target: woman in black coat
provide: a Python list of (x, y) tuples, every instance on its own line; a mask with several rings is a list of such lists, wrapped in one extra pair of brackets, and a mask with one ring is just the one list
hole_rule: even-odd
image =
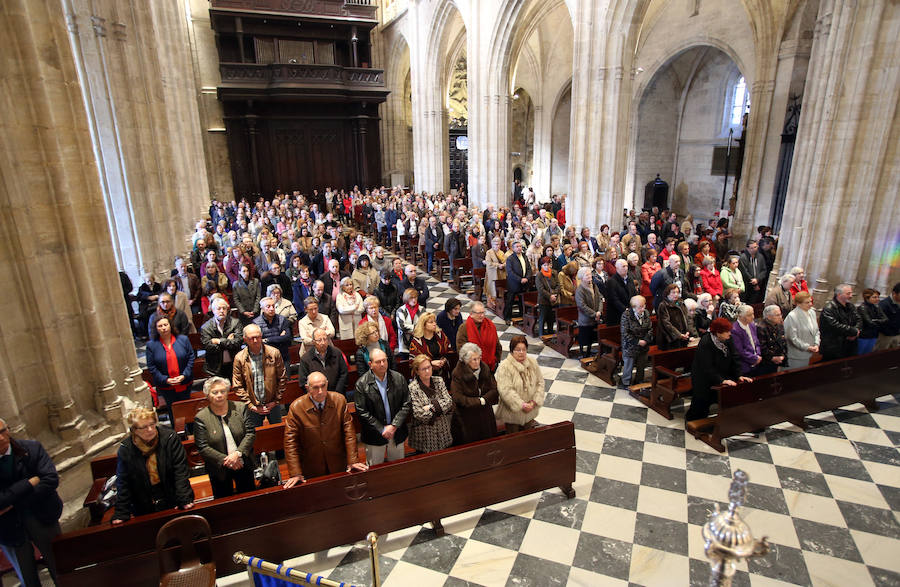
[(116, 474), (117, 496), (112, 524), (117, 525), (133, 517), (175, 508), (185, 510), (193, 507), (194, 494), (190, 485), (186, 453), (174, 429), (158, 424), (155, 410), (140, 406), (129, 412), (126, 420), (130, 428), (130, 434), (122, 441), (117, 454), (117, 470)]
[(459, 361), (452, 373), (450, 390), (455, 406), (451, 427), (454, 445), (460, 445), (496, 436), (496, 423), (493, 407), (500, 400), (496, 381), (489, 367), (481, 359), (482, 349), (475, 343), (467, 342), (459, 350)]
[(712, 321), (708, 333), (702, 337), (696, 350), (691, 370), (692, 382), (692, 398), (690, 407), (685, 416), (686, 421), (708, 418), (710, 406), (717, 400), (715, 393), (711, 388), (719, 385), (736, 386), (738, 382), (746, 382), (753, 381), (748, 377), (740, 376), (741, 368), (739, 359), (731, 341), (731, 322), (724, 318), (718, 318)]

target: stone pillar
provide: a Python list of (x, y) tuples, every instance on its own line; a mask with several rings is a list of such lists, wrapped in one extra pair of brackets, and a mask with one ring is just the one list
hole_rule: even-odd
[(552, 135), (552, 108), (545, 108), (541, 105), (535, 105), (534, 128), (534, 147), (532, 188), (537, 198), (542, 201), (546, 201), (551, 193)]
[(0, 388), (4, 396), (1, 415), (32, 436), (42, 436), (55, 460), (90, 457), (94, 446), (121, 434), (122, 399), (147, 398), (145, 384), (136, 384), (132, 374), (139, 373), (105, 215), (104, 190), (101, 185), (85, 105), (61, 2), (13, 0), (0, 4), (0, 45), (5, 84), (0, 85), (0, 100), (8, 106), (0, 122), (0, 235), (0, 270), (6, 278), (0, 284), (0, 311), (4, 317), (0, 342), (0, 365), (4, 373)]
[(832, 288), (839, 282), (886, 291), (900, 276), (896, 257), (900, 211), (895, 198), (900, 176), (898, 100), (900, 95), (900, 4), (887, 0), (864, 2), (822, 0), (817, 18), (804, 100), (787, 197), (777, 263), (779, 267), (804, 266), (819, 306), (831, 296)]

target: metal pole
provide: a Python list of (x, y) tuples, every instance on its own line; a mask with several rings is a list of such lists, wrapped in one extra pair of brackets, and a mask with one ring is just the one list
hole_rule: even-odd
[(372, 575), (372, 587), (380, 587), (381, 584), (380, 577), (377, 544), (378, 535), (374, 532), (370, 532), (367, 537)]
[(721, 202), (720, 209), (724, 209), (726, 198), (727, 183), (729, 175), (730, 161), (732, 140), (733, 134), (733, 127), (729, 131), (728, 143), (726, 152), (725, 171), (725, 177), (723, 185), (722, 198)]
[(338, 582), (310, 573), (306, 573), (283, 565), (277, 565), (259, 558), (246, 555), (239, 551), (234, 553), (232, 559), (237, 564), (246, 565), (251, 574), (254, 572), (280, 578), (286, 578), (296, 583), (300, 582), (312, 585), (320, 585), (328, 587), (362, 587)]

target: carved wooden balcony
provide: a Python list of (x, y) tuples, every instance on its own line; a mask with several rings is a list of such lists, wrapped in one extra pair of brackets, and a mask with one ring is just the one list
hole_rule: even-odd
[(383, 69), (357, 68), (318, 64), (271, 64), (221, 63), (220, 68), (222, 82), (218, 89), (220, 98), (227, 99), (243, 99), (253, 97), (275, 97), (288, 96), (338, 99), (342, 98), (382, 102), (388, 94), (385, 84)]
[(378, 3), (374, 0), (211, 0), (211, 9), (218, 10), (288, 14), (302, 16), (366, 20), (375, 20)]

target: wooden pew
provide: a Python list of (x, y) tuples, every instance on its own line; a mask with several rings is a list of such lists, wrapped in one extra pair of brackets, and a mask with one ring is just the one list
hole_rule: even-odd
[[(204, 395), (203, 397), (189, 399), (172, 403), (171, 407), (174, 420), (173, 427), (179, 434), (184, 434), (187, 423), (193, 423), (196, 415), (199, 411), (208, 405), (208, 401)], [(234, 401), (240, 401), (236, 393), (232, 391), (228, 396), (229, 400)]]
[(195, 351), (203, 350), (203, 344), (202, 346), (199, 332), (195, 333), (188, 333), (187, 335), (192, 346)]
[[(598, 353), (592, 361), (582, 364), (584, 368), (611, 385), (615, 384), (614, 376), (620, 371), (623, 364), (621, 349), (621, 325), (599, 324), (597, 329)], [(657, 325), (656, 316), (651, 316), (651, 327), (655, 330)], [(657, 349), (654, 345), (649, 348), (651, 353)]]
[(551, 341), (550, 346), (565, 357), (569, 357), (569, 352), (571, 348), (577, 341), (577, 335), (578, 331), (577, 320), (578, 312), (576, 306), (559, 306), (556, 311), (557, 323), (556, 337)]
[(689, 394), (692, 388), (691, 369), (695, 353), (697, 347), (686, 347), (686, 348), (663, 351), (656, 350), (650, 353), (650, 358), (652, 370), (650, 396), (632, 392), (631, 395), (667, 419), (672, 420), (671, 406), (674, 401)]
[(473, 283), (473, 278), (472, 259), (468, 257), (454, 259), (453, 264), (454, 278), (451, 286), (458, 292), (463, 293), (466, 291), (463, 285), (463, 280), (467, 280), (471, 283)]
[(524, 310), (522, 323), (520, 327), (528, 336), (536, 337), (538, 332), (537, 326), (540, 314), (540, 307), (538, 304), (538, 295), (537, 291), (529, 291), (524, 294), (523, 299), (523, 306)]
[(435, 251), (433, 256), (432, 271), (435, 275), (436, 279), (440, 282), (444, 282), (444, 273), (445, 269), (449, 269), (449, 255), (444, 251), (439, 250)]
[[(376, 466), (364, 473), (342, 473), (315, 479), (289, 490), (277, 487), (198, 504), (189, 513), (204, 516), (212, 529), (212, 551), (219, 575), (241, 572), (230, 556), (239, 549), (275, 562), (361, 540), (371, 531), (383, 534), (559, 486), (568, 498), (574, 497), (576, 459), (574, 427), (571, 422), (564, 422)], [(130, 586), (158, 585), (159, 575), (153, 538), (164, 523), (184, 513), (175, 509), (136, 518), (118, 526), (95, 526), (57, 536), (53, 544), (61, 586), (119, 585), (126, 576)]]
[(757, 430), (783, 422), (789, 422), (806, 429), (805, 416), (860, 402), (870, 411), (878, 410), (876, 398), (900, 392), (900, 349), (891, 349), (785, 371), (756, 378), (750, 383), (741, 383), (735, 387), (716, 387), (719, 407), (718, 414), (706, 419), (687, 422), (686, 429), (695, 437), (721, 452), (725, 450), (723, 440), (732, 436)]
[(473, 292), (469, 296), (472, 300), (481, 301), (483, 297), (484, 287), (486, 276), (486, 267), (473, 268)]

